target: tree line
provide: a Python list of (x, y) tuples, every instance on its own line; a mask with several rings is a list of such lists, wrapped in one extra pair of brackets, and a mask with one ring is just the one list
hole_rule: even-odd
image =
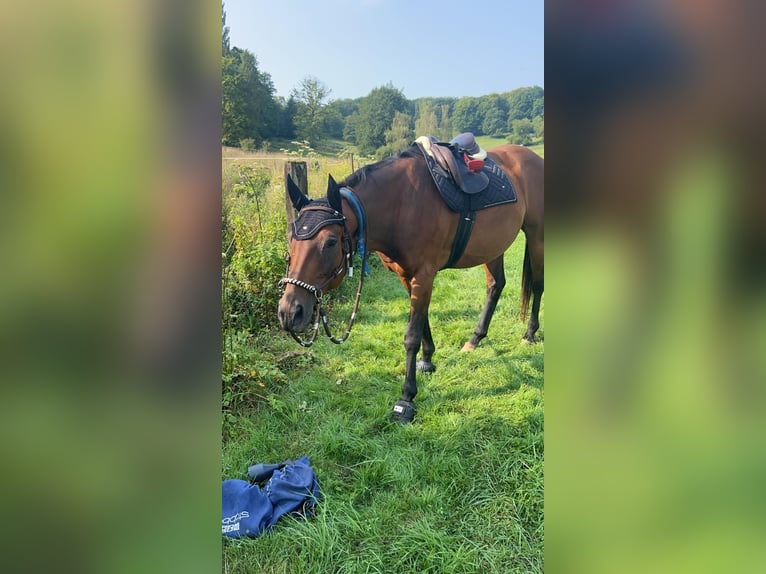
[(306, 76), (287, 98), (277, 96), (271, 76), (259, 68), (256, 56), (247, 50), (230, 46), (225, 8), (222, 13), (222, 144), (249, 149), (265, 147), (274, 139), (299, 139), (315, 146), (327, 139), (339, 139), (356, 147), (359, 153), (379, 157), (391, 155), (407, 147), (419, 135), (433, 135), (445, 142), (458, 133), (469, 131), (475, 134), (506, 138), (509, 142), (527, 145), (535, 138), (544, 138), (544, 89), (538, 86), (518, 88), (507, 92), (476, 97), (428, 97), (411, 100), (390, 83), (373, 89), (368, 95), (354, 99), (330, 99), (331, 91), (318, 77)]

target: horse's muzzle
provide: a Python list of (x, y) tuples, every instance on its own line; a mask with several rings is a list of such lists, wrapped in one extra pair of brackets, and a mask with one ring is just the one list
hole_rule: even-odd
[(303, 300), (291, 291), (286, 291), (280, 299), (278, 307), (278, 319), (282, 330), (298, 333), (305, 331), (309, 325), (313, 312), (313, 302)]

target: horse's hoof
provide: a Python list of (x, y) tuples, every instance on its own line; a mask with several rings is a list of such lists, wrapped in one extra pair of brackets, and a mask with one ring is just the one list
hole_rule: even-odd
[(428, 374), (432, 373), (436, 371), (436, 366), (432, 362), (428, 361), (419, 360), (416, 365), (417, 371)]
[(411, 423), (414, 418), (416, 411), (413, 402), (399, 399), (393, 407), (392, 416), (395, 421), (401, 424), (406, 424)]
[(522, 339), (522, 341), (528, 344), (534, 344), (537, 342), (533, 334), (532, 336), (525, 335)]
[(474, 344), (470, 341), (469, 341), (464, 344), (464, 345), (461, 350), (461, 352), (468, 352), (472, 351), (476, 349), (476, 345)]

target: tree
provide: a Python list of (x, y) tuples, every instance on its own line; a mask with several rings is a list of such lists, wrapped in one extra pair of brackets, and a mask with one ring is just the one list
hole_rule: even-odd
[(279, 131), (280, 136), (290, 139), (295, 139), (296, 135), (294, 119), (297, 112), (297, 104), (293, 96), (291, 95), (284, 104), (281, 125)]
[(452, 121), (449, 114), (449, 104), (440, 104), (440, 116), (438, 120), (437, 137), (440, 141), (450, 141), (454, 135), (452, 125)]
[(415, 134), (418, 136), (437, 136), (438, 128), (438, 123), (435, 106), (430, 98), (423, 98), (417, 102), (418, 115), (415, 124)]
[(524, 118), (531, 120), (535, 117), (544, 115), (544, 89), (538, 86), (519, 88), (508, 93), (504, 94), (508, 102), (508, 128), (511, 129), (511, 121)]
[(329, 106), (337, 109), (344, 121), (349, 116), (357, 112), (362, 98), (351, 99), (346, 98), (342, 99), (337, 99), (330, 102)]
[(535, 135), (539, 138), (544, 139), (544, 119), (542, 116), (538, 116), (532, 121), (535, 131)]
[(229, 52), (230, 48), (229, 37), (229, 28), (226, 24), (226, 19), (225, 4), (222, 4), (222, 56), (226, 56)]
[(345, 120), (343, 112), (344, 107), (336, 100), (334, 100), (329, 102), (325, 109), (325, 115), (323, 132), (326, 136), (337, 139), (342, 139), (345, 125)]
[(359, 118), (359, 113), (354, 113), (354, 114), (347, 116), (344, 123), (343, 134), (343, 140), (347, 142), (356, 142), (356, 126), (358, 122)]
[(396, 111), (390, 128), (384, 134), (386, 143), (376, 151), (376, 156), (379, 158), (390, 156), (405, 150), (413, 141), (415, 137), (414, 133), (411, 127), (412, 119), (410, 115), (405, 113)]
[(385, 133), (392, 124), (395, 112), (407, 112), (409, 103), (400, 90), (390, 84), (375, 88), (359, 103), (358, 117), (354, 124), (355, 142), (362, 154), (371, 154), (385, 144)]
[(280, 109), (274, 97), (275, 88), (269, 74), (260, 72), (256, 57), (249, 51), (233, 47), (222, 59), (222, 140), (225, 145), (239, 145), (240, 140), (252, 138), (257, 146), (263, 139), (275, 136), (279, 121)]
[(512, 120), (511, 124), (512, 130), (508, 138), (508, 142), (523, 145), (529, 145), (532, 141), (532, 136), (535, 131), (534, 127), (531, 121), (526, 118), (516, 120)]
[(507, 111), (508, 105), (506, 100), (499, 95), (493, 94), (479, 98), (478, 113), (481, 118), (481, 122), (480, 129), (483, 134), (496, 137), (502, 136), (506, 133), (507, 121)]
[(453, 128), (459, 133), (466, 132), (471, 132), (481, 136), (480, 127), (481, 119), (478, 112), (478, 98), (472, 97), (464, 97), (457, 100), (454, 109), (452, 117)]
[(332, 91), (316, 77), (306, 76), (291, 94), (297, 105), (294, 121), (297, 138), (307, 140), (314, 147), (323, 136), (327, 105), (325, 100)]
[(323, 134), (324, 136), (336, 139), (342, 139), (343, 135), (343, 131), (345, 123), (340, 113), (336, 108), (332, 108), (328, 106), (325, 111), (325, 115), (323, 125)]

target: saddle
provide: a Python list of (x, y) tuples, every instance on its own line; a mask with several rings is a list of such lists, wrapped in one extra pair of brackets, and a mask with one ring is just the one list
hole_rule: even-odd
[(457, 136), (447, 143), (439, 141), (432, 136), (422, 136), (416, 140), (436, 162), (451, 178), (458, 189), (465, 193), (472, 195), (483, 191), (489, 184), (489, 177), (482, 172), (486, 152), (476, 143), (473, 133), (466, 132)]
[(449, 209), (460, 214), (458, 227), (449, 258), (443, 268), (450, 267), (456, 263), (462, 254), (470, 238), (477, 211), (506, 203), (517, 202), (515, 191), (507, 175), (480, 147), (471, 133), (462, 133), (448, 143), (438, 142), (433, 136), (422, 136), (416, 139), (415, 143), (422, 153), (435, 184), (442, 198)]

